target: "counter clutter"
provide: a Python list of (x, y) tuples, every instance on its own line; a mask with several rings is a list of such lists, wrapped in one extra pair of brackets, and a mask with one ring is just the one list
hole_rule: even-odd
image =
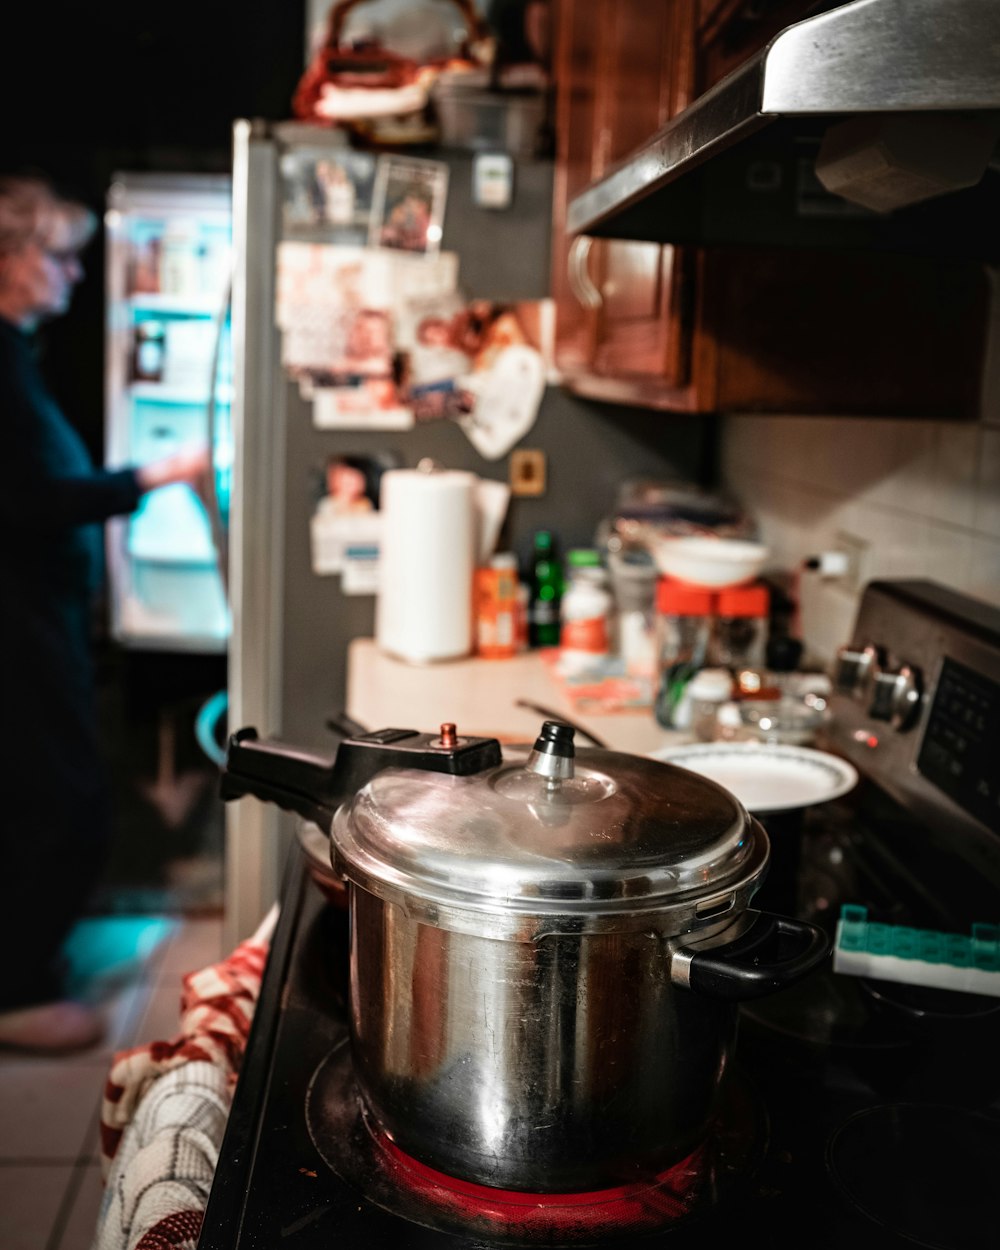
[(466, 658), (435, 666), (416, 666), (388, 656), (370, 639), (354, 639), (348, 649), (347, 701), (349, 714), (365, 726), (378, 727), (397, 725), (425, 729), (443, 721), (455, 722), (463, 733), (496, 737), (506, 741), (532, 741), (538, 730), (539, 713), (518, 706), (517, 699), (528, 699), (574, 721), (616, 749), (643, 755), (691, 740), (689, 733), (661, 728), (651, 715), (578, 713), (539, 651), (525, 652), (502, 661)]

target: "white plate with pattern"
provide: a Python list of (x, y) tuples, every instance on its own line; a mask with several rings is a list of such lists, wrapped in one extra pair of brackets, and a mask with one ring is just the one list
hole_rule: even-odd
[(695, 743), (663, 748), (651, 754), (651, 758), (689, 769), (714, 781), (728, 790), (750, 811), (756, 813), (793, 810), (838, 798), (852, 790), (858, 781), (858, 773), (850, 763), (834, 755), (814, 749), (788, 744), (771, 744), (746, 741)]

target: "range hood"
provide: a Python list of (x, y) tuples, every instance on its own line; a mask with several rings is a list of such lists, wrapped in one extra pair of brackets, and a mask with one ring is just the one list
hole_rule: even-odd
[(853, 0), (789, 26), (753, 57), (704, 94), (641, 147), (571, 202), (566, 219), (570, 233), (677, 243), (871, 246), (898, 250), (1000, 259), (1000, 164), (995, 160), (1000, 129), (1000, 0)]

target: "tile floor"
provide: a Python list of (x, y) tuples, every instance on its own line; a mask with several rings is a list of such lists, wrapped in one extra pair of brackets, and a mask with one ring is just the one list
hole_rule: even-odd
[(0, 1051), (0, 1249), (5, 1250), (90, 1250), (102, 1197), (98, 1140), (99, 1107), (104, 1082), (114, 1052), (146, 1041), (171, 1037), (178, 1029), (181, 974), (217, 961), (222, 955), (222, 917), (116, 916), (93, 916), (80, 923), (67, 946), (72, 980), (80, 996), (99, 1005), (108, 1025), (105, 1040), (92, 1050), (60, 1059), (28, 1057)]

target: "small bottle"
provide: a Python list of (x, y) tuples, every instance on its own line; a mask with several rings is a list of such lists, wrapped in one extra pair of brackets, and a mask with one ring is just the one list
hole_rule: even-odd
[(580, 673), (594, 667), (610, 654), (611, 617), (614, 601), (609, 589), (607, 573), (602, 566), (598, 551), (590, 549), (573, 549), (567, 555), (569, 583), (561, 602), (561, 617), (559, 669), (564, 674)]
[(561, 565), (554, 552), (553, 536), (550, 531), (540, 530), (535, 533), (533, 558), (530, 579), (529, 620), (529, 644), (533, 647), (557, 646), (560, 639), (560, 608), (563, 584)]
[(135, 325), (133, 365), (133, 379), (137, 381), (158, 382), (162, 380), (165, 354), (165, 328), (162, 322), (153, 320), (142, 320)]
[(475, 601), (476, 651), (481, 657), (495, 659), (512, 657), (516, 652), (517, 574), (517, 560), (513, 553), (503, 552), (493, 556), (488, 567), (477, 568), (475, 576)]
[(687, 728), (684, 698), (687, 686), (696, 673), (706, 665), (716, 598), (712, 591), (663, 576), (657, 585), (657, 620), (658, 689), (654, 709), (657, 721), (666, 728)]

